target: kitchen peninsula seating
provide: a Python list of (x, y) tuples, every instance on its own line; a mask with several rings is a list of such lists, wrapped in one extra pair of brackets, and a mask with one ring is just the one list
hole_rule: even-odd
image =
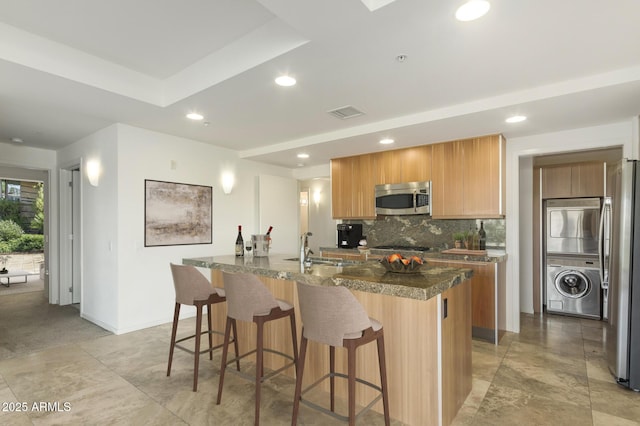
[[(171, 268), (176, 296), (174, 315), (167, 372), (167, 376), (170, 376), (174, 351), (176, 347), (194, 355), (194, 368), (193, 391), (197, 391), (199, 362), (200, 354), (209, 352), (209, 358), (212, 359), (212, 352), (223, 344), (213, 347), (212, 334), (224, 334), (221, 332), (212, 330), (212, 320), (211, 313), (212, 305), (226, 301), (224, 289), (212, 287), (208, 280), (193, 266), (170, 264)], [(196, 306), (196, 327), (195, 334), (176, 340), (179, 315), (181, 305)], [(207, 305), (208, 331), (201, 331), (202, 315), (202, 307)], [(179, 345), (180, 342), (195, 338), (195, 347), (194, 351)], [(209, 348), (201, 351), (200, 344), (202, 334), (208, 334), (209, 340)], [(236, 355), (239, 353), (236, 339), (236, 331), (234, 326), (234, 341)], [(236, 367), (239, 369), (239, 362)]]
[[(243, 372), (230, 370), (248, 380), (255, 380), (255, 425), (259, 425), (261, 383), (289, 367), (297, 365), (298, 355), (295, 318), (293, 306), (287, 302), (276, 299), (266, 287), (255, 275), (246, 273), (231, 273), (223, 272), (223, 277), (228, 307), (217, 400), (217, 404), (221, 403), (224, 378), (227, 364), (250, 355), (256, 352), (256, 370), (255, 379)], [(289, 317), (292, 337), (293, 356), (264, 347), (264, 323), (285, 317)], [(250, 351), (239, 356), (237, 354), (235, 359), (227, 361), (228, 348), (231, 326), (235, 334), (236, 320), (256, 323), (257, 329), (256, 349)], [(265, 351), (281, 356), (292, 361), (264, 376), (263, 357)]]
[[(300, 402), (315, 409), (343, 420), (348, 420), (349, 425), (355, 425), (356, 416), (355, 409), (355, 389), (356, 381), (380, 391), (379, 395), (366, 407), (358, 413), (358, 416), (371, 407), (382, 397), (385, 425), (390, 425), (388, 393), (383, 332), (382, 324), (368, 317), (363, 307), (347, 288), (339, 286), (314, 286), (297, 282), (297, 288), (303, 327), (296, 381), (292, 419), (292, 425), (296, 425)], [(330, 372), (302, 391), (302, 384), (308, 339), (329, 345), (330, 365)], [(356, 349), (360, 346), (375, 340), (377, 344), (381, 386), (356, 378)], [(302, 398), (303, 394), (326, 379), (330, 378), (330, 410)], [(348, 382), (348, 418), (335, 413), (335, 377), (347, 378)], [(335, 347), (345, 347), (347, 351), (347, 375), (335, 372)]]

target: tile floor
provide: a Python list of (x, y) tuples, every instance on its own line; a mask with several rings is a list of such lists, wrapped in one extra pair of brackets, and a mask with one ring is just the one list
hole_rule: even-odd
[[(176, 352), (171, 378), (165, 377), (170, 324), (117, 336), (79, 318), (74, 307), (49, 306), (41, 292), (0, 296), (0, 424), (23, 425), (75, 424), (224, 425), (253, 424), (253, 386), (234, 375), (226, 375), (222, 405), (215, 406), (219, 355), (212, 362), (202, 358), (198, 393), (191, 392), (192, 357), (181, 351)], [(613, 383), (607, 372), (602, 353), (602, 329), (599, 322), (558, 316), (545, 317), (522, 315), (522, 333), (506, 335), (499, 346), (473, 341), (474, 380), (472, 392), (455, 420), (454, 425), (608, 425), (640, 425), (640, 394), (623, 389)], [(294, 380), (279, 376), (263, 387), (262, 425), (290, 424)], [(323, 425), (336, 423), (333, 419), (301, 407), (300, 424)], [(365, 425), (383, 424), (381, 415), (370, 413), (358, 423)], [(193, 330), (193, 318), (181, 321), (182, 330)], [(15, 411), (24, 401), (27, 411)]]

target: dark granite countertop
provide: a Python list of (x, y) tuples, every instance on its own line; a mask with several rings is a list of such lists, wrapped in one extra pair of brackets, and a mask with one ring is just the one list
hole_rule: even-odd
[[(487, 254), (482, 256), (443, 253), (435, 248), (427, 251), (413, 250), (403, 250), (399, 251), (404, 256), (417, 255), (427, 260), (434, 259), (460, 261), (475, 262), (496, 263), (506, 261), (507, 255), (504, 250), (491, 249), (487, 250)], [(320, 251), (341, 252), (348, 254), (361, 254), (358, 248), (349, 249), (333, 247), (320, 247)], [(369, 254), (374, 256), (378, 255), (385, 256), (397, 252), (397, 250), (369, 248)]]
[(288, 260), (296, 255), (272, 255), (268, 257), (236, 257), (232, 255), (183, 259), (183, 264), (229, 272), (245, 272), (277, 279), (303, 282), (316, 285), (341, 285), (354, 290), (421, 300), (428, 300), (471, 277), (472, 271), (468, 269), (433, 265), (426, 265), (416, 274), (400, 274), (388, 272), (376, 259), (365, 262), (346, 262), (341, 266), (314, 264), (310, 269), (302, 268), (298, 261)]

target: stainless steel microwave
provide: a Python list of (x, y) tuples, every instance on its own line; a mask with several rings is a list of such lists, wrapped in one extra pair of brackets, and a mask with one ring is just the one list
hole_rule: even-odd
[(409, 183), (377, 185), (375, 187), (376, 214), (383, 215), (400, 215), (431, 214), (431, 209), (430, 205), (431, 199), (430, 182), (407, 182)]

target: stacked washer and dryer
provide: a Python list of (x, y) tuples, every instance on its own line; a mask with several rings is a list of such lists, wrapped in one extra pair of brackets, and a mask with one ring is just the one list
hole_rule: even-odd
[(574, 198), (572, 199), (546, 199), (544, 229), (545, 241), (544, 239), (546, 274), (545, 298), (547, 312), (602, 320), (602, 290), (601, 285), (600, 234), (601, 198)]

